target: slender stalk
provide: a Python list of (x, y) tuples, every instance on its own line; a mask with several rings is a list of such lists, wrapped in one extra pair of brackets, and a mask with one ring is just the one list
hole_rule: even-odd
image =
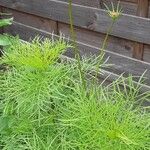
[(98, 57), (99, 59), (97, 64), (96, 67), (95, 84), (96, 82), (96, 80), (98, 76), (99, 68), (100, 65), (103, 58), (105, 54), (104, 50), (106, 49), (108, 38), (110, 33), (111, 33), (114, 23), (118, 20), (122, 13), (122, 8), (120, 8), (120, 0), (117, 4), (117, 6), (115, 9), (113, 2), (111, 2), (111, 9), (104, 3), (105, 6), (108, 14), (109, 16), (112, 20), (112, 21), (109, 28), (108, 29), (107, 33), (103, 42), (102, 47), (100, 50), (100, 53)]
[(107, 46), (107, 42), (110, 34), (112, 30), (113, 26), (115, 22), (116, 21), (112, 21), (109, 28), (108, 27), (107, 33), (104, 40), (102, 44), (102, 47), (100, 48), (98, 57), (98, 59), (99, 57), (98, 62), (96, 66), (95, 82), (93, 83), (96, 83), (96, 79), (98, 78), (99, 69), (101, 69), (99, 67), (103, 58), (105, 54), (105, 50)]
[(81, 59), (80, 61), (81, 56), (80, 58), (80, 53), (78, 49), (78, 47), (76, 41), (77, 37), (76, 39), (76, 35), (74, 31), (73, 22), (72, 6), (72, 0), (69, 0), (69, 17), (70, 25), (71, 37), (73, 41), (74, 51), (76, 60), (77, 60), (78, 67), (79, 71), (80, 79), (81, 79), (83, 88), (86, 89), (86, 81), (85, 76), (82, 70), (81, 61), (80, 63)]

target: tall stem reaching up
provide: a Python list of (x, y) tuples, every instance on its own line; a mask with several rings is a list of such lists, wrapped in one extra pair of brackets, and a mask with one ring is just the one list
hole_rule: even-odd
[(95, 81), (95, 83), (98, 76), (99, 70), (100, 68), (99, 67), (102, 62), (102, 60), (105, 54), (105, 50), (107, 45), (108, 37), (109, 39), (109, 34), (111, 33), (113, 26), (115, 22), (113, 21), (112, 21), (110, 26), (108, 30), (102, 45), (102, 49), (101, 47), (98, 55), (98, 62), (96, 66), (96, 70)]
[(104, 4), (107, 10), (107, 12), (112, 21), (108, 29), (104, 40), (102, 45), (102, 49), (101, 47), (100, 50), (98, 57), (98, 62), (96, 66), (96, 70), (95, 81), (94, 83), (96, 83), (96, 80), (98, 76), (99, 70), (100, 68), (99, 67), (102, 62), (102, 60), (105, 54), (105, 50), (107, 45), (108, 38), (110, 34), (112, 31), (113, 26), (116, 21), (118, 20), (122, 13), (122, 8), (120, 8), (120, 0), (117, 4), (117, 7), (115, 8), (113, 3), (111, 1), (111, 9), (105, 4)]
[(76, 39), (76, 34), (74, 30), (73, 24), (73, 20), (72, 7), (72, 0), (69, 0), (69, 17), (70, 25), (71, 37), (73, 41), (74, 51), (76, 60), (77, 60), (78, 67), (80, 79), (82, 83), (83, 88), (86, 89), (86, 81), (84, 73), (82, 70), (81, 59), (80, 61), (81, 56), (80, 58), (80, 53), (78, 48), (76, 40), (77, 38)]

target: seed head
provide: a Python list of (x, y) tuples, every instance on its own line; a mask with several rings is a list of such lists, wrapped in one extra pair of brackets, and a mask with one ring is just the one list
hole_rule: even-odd
[(122, 8), (120, 6), (120, 0), (117, 4), (117, 5), (116, 9), (112, 1), (111, 4), (111, 8), (110, 8), (105, 4), (104, 4), (107, 10), (108, 15), (110, 16), (113, 21), (115, 21), (119, 19), (119, 18), (122, 14)]

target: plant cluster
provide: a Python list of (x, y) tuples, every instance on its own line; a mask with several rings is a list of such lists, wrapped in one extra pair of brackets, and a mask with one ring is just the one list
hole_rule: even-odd
[[(139, 94), (140, 87), (136, 87), (132, 82), (132, 78), (128, 79), (128, 91), (123, 78), (120, 82), (124, 83), (124, 91), (121, 90), (118, 81), (104, 87), (102, 84), (98, 85), (89, 82), (87, 87), (85, 90), (79, 80), (78, 71), (78, 67), (76, 62), (65, 61), (61, 59), (61, 55), (66, 48), (70, 46), (61, 39), (55, 42), (47, 39), (41, 41), (38, 37), (30, 43), (23, 43), (18, 40), (6, 51), (1, 59), (1, 64), (4, 64), (8, 66), (6, 70), (1, 73), (0, 80), (0, 148), (4, 150), (58, 150), (97, 150), (102, 149), (106, 150), (111, 148), (116, 150), (125, 149), (141, 150), (142, 149), (149, 150), (149, 136), (150, 132), (149, 127), (149, 114), (137, 101), (147, 100), (149, 94)], [(88, 70), (91, 66), (87, 64), (87, 60), (83, 62), (80, 62), (83, 67), (85, 73), (89, 74)]]
[[(72, 36), (74, 36), (74, 40), (73, 47), (66, 42), (65, 42), (63, 38), (56, 40), (45, 39), (37, 37), (29, 43), (23, 42), (16, 38), (10, 46), (6, 48), (0, 60), (0, 65), (4, 65), (4, 69), (0, 71), (0, 149), (5, 150), (110, 150), (149, 150), (150, 144), (150, 120), (148, 107), (142, 106), (142, 102), (149, 100), (150, 95), (149, 92), (140, 94), (140, 84), (135, 85), (131, 76), (127, 78), (120, 77), (119, 79), (106, 86), (103, 85), (105, 80), (101, 83), (97, 82), (96, 78), (99, 70), (105, 65), (102, 60), (104, 55), (103, 54), (108, 37), (107, 33), (102, 49), (101, 48), (102, 54), (95, 59), (91, 58), (84, 58), (80, 60), (80, 55), (75, 43), (74, 29), (72, 25)], [(77, 61), (71, 61), (61, 56), (70, 47), (75, 48), (75, 52)], [(94, 78), (91, 68), (96, 72), (96, 76)], [(70, 18), (72, 18), (72, 13), (70, 13)], [(119, 6), (117, 6), (118, 11)], [(72, 10), (70, 6), (70, 11)]]

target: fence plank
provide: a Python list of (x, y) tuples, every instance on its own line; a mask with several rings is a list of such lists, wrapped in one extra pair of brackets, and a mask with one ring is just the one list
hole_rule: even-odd
[[(0, 28), (0, 34), (3, 33), (3, 28)], [(2, 12), (2, 7), (0, 7), (0, 12)], [(0, 20), (2, 18), (1, 14), (0, 16)]]
[[(149, 5), (149, 0), (138, 0), (138, 3), (137, 16), (144, 17), (148, 17)], [(136, 42), (135, 43), (133, 51), (133, 58), (134, 58), (138, 59), (143, 60), (144, 50), (144, 44)]]
[[(60, 23), (61, 22), (56, 23), (56, 22), (49, 19), (47, 19), (33, 15), (25, 13), (10, 9), (6, 8), (3, 8), (3, 11), (6, 12), (11, 13), (14, 18), (14, 21), (18, 22), (40, 29), (50, 32), (53, 32), (58, 35), (62, 32), (65, 36), (70, 38), (70, 28), (68, 24)], [(123, 39), (112, 36), (109, 36), (109, 41), (107, 45), (107, 49), (116, 53), (122, 54), (123, 55), (132, 57), (133, 45), (134, 42), (132, 42), (128, 40)], [(86, 43), (93, 46), (100, 47), (102, 46), (102, 43), (105, 37), (105, 34), (101, 34), (101, 33), (90, 31), (86, 29), (74, 27), (75, 31), (76, 32), (78, 41), (80, 41), (84, 43)]]
[[(75, 4), (83, 5), (84, 6), (88, 6), (98, 8), (102, 7), (101, 6), (101, 4), (102, 0), (73, 0), (72, 2)], [(60, 0), (58, 1), (68, 2), (68, 0)]]
[(40, 17), (33, 15), (25, 13), (10, 9), (6, 8), (5, 9), (3, 6), (2, 11), (7, 13), (11, 13), (14, 18), (14, 21), (19, 22), (23, 24), (35, 27), (39, 29), (46, 30), (44, 31), (50, 32), (54, 32), (56, 35), (57, 31), (57, 25), (56, 21), (51, 20), (46, 18)]
[[(132, 53), (133, 47), (134, 42), (132, 42), (128, 40), (123, 39), (111, 36), (109, 36), (109, 37), (106, 49), (108, 49), (110, 51), (121, 54), (122, 55), (132, 57)], [(83, 43), (84, 43), (97, 47), (102, 47), (102, 42), (104, 41), (105, 35), (100, 33), (90, 31), (82, 28), (74, 27), (74, 29), (76, 33), (77, 40)], [(70, 26), (67, 24), (62, 23), (58, 23), (58, 28), (59, 32), (64, 34), (65, 36), (70, 38)]]
[(144, 61), (149, 62), (150, 64), (150, 45), (144, 45)]
[[(15, 9), (26, 12), (36, 15), (43, 16), (50, 19), (66, 23), (69, 23), (68, 10), (68, 3), (55, 0), (47, 0), (43, 1), (39, 0), (28, 0), (24, 1), (16, 0), (6, 0), (4, 1), (0, 0), (0, 5), (14, 9)], [(115, 25), (113, 30), (112, 35), (123, 38), (143, 43), (150, 44), (150, 35), (149, 37), (150, 31), (150, 19), (145, 19), (143, 18), (130, 15), (125, 15), (125, 13)], [(77, 26), (87, 29), (90, 24), (94, 23), (93, 26), (93, 30), (98, 32), (105, 33), (106, 33), (111, 21), (104, 10), (73, 4), (74, 25)]]

